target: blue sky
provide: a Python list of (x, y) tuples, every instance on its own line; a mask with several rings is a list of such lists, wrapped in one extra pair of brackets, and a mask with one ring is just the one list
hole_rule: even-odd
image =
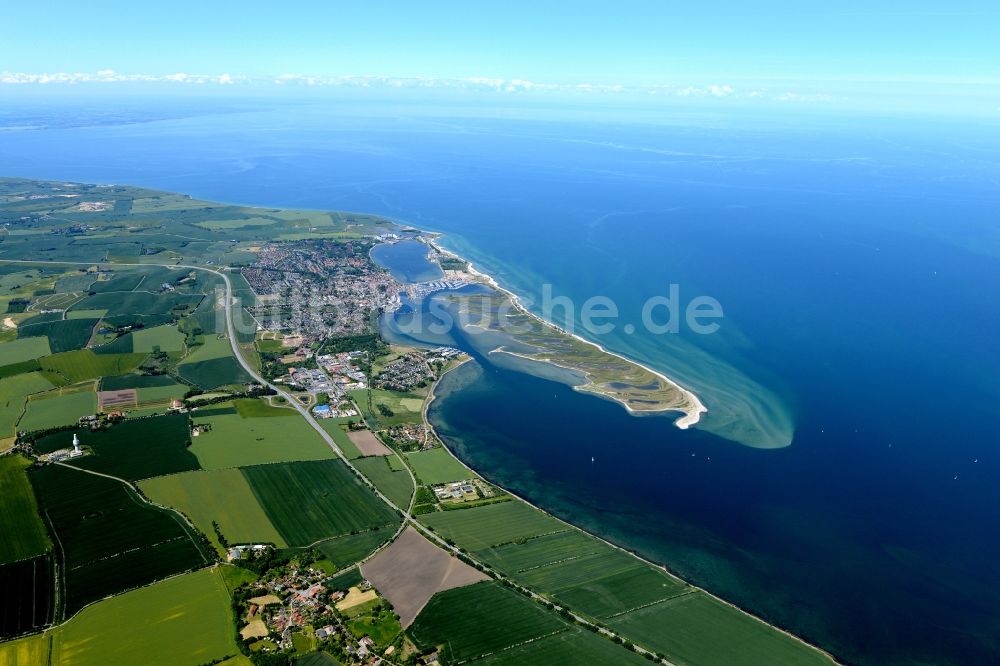
[(168, 3), (56, 2), (12, 4), (4, 9), (4, 37), (0, 44), (1, 81), (52, 81), (42, 75), (75, 74), (77, 81), (203, 74), (206, 82), (267, 85), (284, 75), (287, 81), (327, 82), (345, 76), (436, 80), (526, 81), (555, 88), (588, 85), (607, 88), (656, 89), (713, 97), (760, 94), (817, 101), (852, 98), (870, 101), (946, 95), (986, 109), (1000, 110), (997, 88), (1000, 83), (1000, 2), (889, 2), (845, 0), (825, 4), (780, 0), (758, 2), (686, 1), (547, 2), (511, 0), (501, 3), (447, 2), (294, 3), (215, 2), (180, 0)]

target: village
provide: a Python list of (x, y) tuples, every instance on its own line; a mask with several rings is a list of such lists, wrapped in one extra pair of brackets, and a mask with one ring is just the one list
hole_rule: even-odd
[[(301, 565), (294, 560), (271, 567), (276, 552), (272, 545), (250, 544), (230, 547), (226, 557), (231, 563), (248, 566), (261, 563), (266, 570), (260, 579), (237, 589), (232, 601), (239, 621), (239, 634), (250, 653), (306, 652), (320, 648), (337, 655), (343, 663), (373, 665), (396, 662), (391, 658), (397, 654), (397, 647), (378, 629), (382, 624), (398, 629), (398, 622), (388, 602), (353, 568), (332, 577), (328, 570), (317, 565)], [(370, 626), (374, 637), (364, 630)]]

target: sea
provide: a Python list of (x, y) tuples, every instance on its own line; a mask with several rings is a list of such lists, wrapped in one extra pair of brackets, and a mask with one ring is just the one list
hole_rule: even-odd
[[(476, 358), (443, 379), (429, 416), (451, 449), (484, 476), (552, 512), (628, 548), (854, 664), (1000, 664), (1000, 344), (1000, 130), (996, 123), (939, 118), (824, 115), (818, 111), (646, 114), (639, 118), (587, 114), (312, 101), (174, 102), (145, 100), (109, 109), (98, 102), (7, 105), (0, 114), (0, 175), (148, 186), (224, 202), (370, 212), (443, 234), (440, 241), (519, 296), (529, 310), (670, 377), (696, 393), (709, 410), (691, 430), (677, 429), (672, 415), (635, 417), (613, 402), (502, 364), (456, 335)], [(415, 244), (375, 253), (403, 281), (438, 279)], [(613, 330), (598, 333), (583, 324), (584, 303), (602, 296), (619, 311)], [(712, 333), (692, 325), (687, 307), (709, 302), (720, 308)], [(667, 315), (678, 314), (679, 326), (664, 326)]]

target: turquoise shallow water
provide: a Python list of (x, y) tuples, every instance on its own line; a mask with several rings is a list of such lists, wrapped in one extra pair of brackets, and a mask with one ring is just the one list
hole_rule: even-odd
[[(638, 550), (717, 592), (859, 663), (992, 663), (1000, 652), (1000, 580), (994, 566), (1000, 551), (997, 433), (1000, 429), (1000, 359), (994, 333), (1000, 323), (997, 128), (868, 121), (749, 125), (732, 120), (707, 126), (635, 126), (370, 116), (303, 107), (172, 119), (151, 123), (4, 133), (0, 138), (0, 169), (4, 174), (147, 185), (224, 201), (370, 211), (448, 233), (445, 242), (537, 305), (546, 284), (578, 305), (596, 293), (611, 297), (621, 311), (620, 326), (595, 340), (677, 378), (698, 392), (710, 410), (702, 428), (680, 432), (665, 418), (633, 418), (613, 404), (537, 378), (496, 368), (485, 358), (448, 378), (431, 415), (460, 456), (488, 476), (558, 513)], [(707, 294), (722, 303), (726, 315), (715, 335), (627, 333), (648, 298), (666, 293), (676, 283), (684, 300)], [(791, 446), (763, 450), (734, 443), (786, 423)], [(555, 312), (560, 324), (578, 319)]]

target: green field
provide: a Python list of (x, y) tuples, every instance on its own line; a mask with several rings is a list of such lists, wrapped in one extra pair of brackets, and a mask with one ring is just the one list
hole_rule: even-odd
[(68, 617), (92, 601), (202, 565), (207, 560), (181, 519), (173, 513), (153, 507), (142, 501), (130, 487), (115, 480), (59, 465), (50, 465), (31, 470), (29, 477), (35, 490), (41, 512), (47, 519), (61, 554), (63, 616)]
[[(373, 430), (377, 430), (406, 423), (422, 423), (423, 419), (422, 410), (425, 395), (420, 393), (402, 393), (376, 389), (372, 389), (372, 410), (368, 410), (368, 392), (364, 390), (352, 391), (350, 396), (360, 408), (365, 419), (369, 423)], [(386, 406), (393, 415), (389, 416), (384, 415), (378, 408), (379, 403)]]
[(424, 484), (434, 485), (474, 478), (476, 475), (458, 461), (445, 448), (439, 447), (433, 449), (405, 454), (417, 477)]
[(259, 502), (287, 543), (294, 546), (305, 546), (329, 537), (399, 523), (396, 513), (375, 496), (373, 492), (359, 481), (343, 462), (336, 460), (253, 466), (241, 469)]
[(361, 457), (361, 452), (349, 438), (344, 430), (336, 419), (318, 419), (317, 421), (326, 432), (329, 433), (343, 453), (348, 459), (353, 460)]
[[(128, 420), (113, 425), (106, 430), (92, 431), (83, 428), (76, 431), (83, 447), (91, 450), (91, 454), (69, 461), (73, 466), (98, 472), (131, 481), (167, 474), (199, 469), (198, 460), (187, 447), (190, 437), (187, 414), (174, 413), (162, 416)], [(72, 440), (72, 432), (59, 432), (39, 439), (36, 443), (36, 451), (45, 452), (68, 447)]]
[(450, 662), (474, 659), (513, 646), (568, 630), (569, 625), (562, 618), (516, 592), (490, 581), (453, 589), (434, 595), (409, 628), (409, 634), (419, 649), (424, 650), (440, 646), (442, 655)]
[(567, 529), (563, 531), (514, 542), (509, 542), (501, 546), (478, 550), (477, 555), (489, 564), (505, 572), (514, 573), (573, 558), (577, 558), (605, 550), (607, 546), (590, 536), (578, 530)]
[(106, 376), (101, 381), (100, 390), (110, 391), (135, 388), (135, 389), (163, 387), (176, 385), (175, 381), (168, 375), (153, 375), (124, 374), (113, 376)]
[(335, 454), (319, 435), (296, 412), (288, 410), (288, 416), (268, 418), (244, 418), (231, 407), (228, 414), (223, 411), (229, 404), (211, 405), (212, 415), (205, 415), (207, 410), (198, 410), (191, 415), (194, 424), (207, 424), (212, 428), (194, 439), (190, 449), (197, 457), (202, 467), (206, 469), (215, 469), (300, 460), (321, 460), (333, 458)]
[(379, 616), (367, 615), (350, 619), (347, 623), (349, 631), (357, 638), (368, 636), (373, 640), (379, 649), (384, 649), (401, 633), (402, 629), (398, 617), (390, 612), (382, 612)]
[(347, 591), (350, 587), (359, 585), (364, 579), (358, 567), (351, 567), (351, 568), (326, 581), (325, 586), (329, 589), (335, 591)]
[(137, 395), (140, 405), (147, 404), (163, 403), (173, 399), (181, 399), (191, 387), (177, 382), (169, 375), (148, 375), (126, 374), (115, 376), (106, 377), (101, 380), (100, 390), (106, 391), (128, 389), (132, 388), (137, 389)]
[(612, 627), (634, 643), (665, 654), (675, 663), (742, 664), (801, 664), (828, 663), (821, 654), (770, 627), (714, 599), (666, 573), (596, 539), (563, 524), (522, 502), (512, 501), (468, 509), (421, 515), (420, 520), (522, 585), (547, 596), (562, 605)]
[(87, 345), (98, 319), (89, 319), (73, 318), (75, 319), (59, 320), (29, 325), (24, 322), (18, 329), (19, 338), (24, 338), (40, 336), (47, 338), (52, 353), (66, 352), (83, 348)]
[(258, 580), (260, 576), (254, 572), (232, 564), (219, 564), (218, 569), (224, 584), (230, 595), (239, 587), (244, 584), (254, 582)]
[(48, 634), (37, 634), (13, 641), (5, 642), (0, 642), (0, 666), (34, 666), (53, 663), (49, 659), (49, 646), (50, 640)]
[(607, 622), (612, 628), (634, 639), (637, 643), (664, 654), (672, 661), (684, 663), (727, 664), (739, 663), (749, 666), (770, 666), (774, 664), (785, 666), (804, 666), (816, 664), (829, 664), (830, 660), (819, 652), (702, 592), (694, 592), (611, 619)]
[(395, 454), (391, 456), (375, 456), (354, 460), (352, 464), (360, 471), (383, 493), (398, 506), (405, 509), (409, 506), (410, 500), (415, 489), (410, 474), (406, 471), (393, 471), (388, 462), (390, 458), (395, 458)]
[(0, 379), (28, 373), (40, 370), (41, 367), (36, 358), (4, 366), (0, 366)]
[(107, 310), (105, 320), (118, 324), (141, 323), (148, 327), (168, 323), (176, 317), (176, 313), (186, 308), (195, 307), (204, 296), (197, 294), (187, 294), (176, 292), (155, 294), (144, 291), (118, 291), (99, 293), (88, 297), (75, 304), (70, 310)]
[(189, 517), (192, 521), (217, 547), (221, 547), (213, 526), (213, 521), (217, 522), (222, 533), (229, 544), (252, 543), (272, 543), (279, 547), (287, 546), (259, 504), (244, 476), (238, 469), (207, 470), (195, 471), (158, 477), (140, 482), (139, 487), (151, 501), (177, 509)]
[(628, 554), (605, 546), (603, 551), (512, 574), (517, 582), (553, 597), (561, 604), (597, 619), (609, 617), (649, 604), (659, 602), (689, 591), (689, 586), (659, 570), (645, 564)]
[(97, 413), (97, 397), (95, 391), (87, 389), (70, 392), (59, 390), (33, 396), (27, 402), (24, 415), (17, 425), (18, 430), (31, 432), (61, 426), (75, 424), (79, 417)]
[(637, 654), (607, 639), (581, 628), (572, 628), (566, 631), (536, 640), (524, 645), (513, 646), (495, 654), (469, 662), (476, 665), (488, 666), (492, 665), (515, 664), (519, 666), (548, 666), (554, 664), (610, 664), (635, 665), (652, 663)]
[(47, 553), (32, 558), (0, 564), (0, 589), (3, 593), (0, 597), (0, 640), (39, 629), (50, 623), (55, 609), (54, 566), (52, 554)]
[(251, 381), (252, 377), (246, 372), (235, 358), (231, 356), (193, 363), (179, 365), (177, 369), (178, 375), (185, 381), (195, 385), (204, 390), (211, 390), (220, 387), (233, 384), (241, 384)]
[(231, 345), (228, 339), (225, 335), (213, 335), (202, 335), (202, 344), (194, 347), (181, 363), (181, 365), (185, 365), (207, 361), (215, 359), (233, 357)]
[(108, 664), (146, 664), (150, 663), (203, 664), (237, 653), (228, 594), (219, 574), (213, 567), (177, 577), (103, 601), (85, 610), (62, 627), (53, 630), (52, 663), (70, 666), (104, 666)]
[(26, 399), (28, 395), (52, 389), (52, 385), (39, 371), (0, 379), (0, 441), (15, 435), (15, 426), (24, 411)]
[(298, 412), (293, 407), (276, 407), (269, 404), (263, 398), (238, 399), (233, 401), (233, 405), (240, 416), (244, 418), (283, 417), (298, 416)]
[(363, 559), (391, 538), (395, 530), (395, 525), (364, 532), (339, 536), (316, 545), (317, 549), (338, 568), (342, 568)]
[(25, 471), (32, 464), (29, 460), (19, 455), (7, 455), (0, 458), (0, 533), (3, 537), (0, 541), (0, 564), (26, 559), (45, 553), (52, 546), (39, 515), (36, 501)]
[(157, 349), (164, 352), (183, 351), (185, 336), (174, 325), (163, 325), (155, 327), (139, 329), (132, 333), (133, 343), (133, 351), (140, 353), (150, 353)]
[(187, 385), (177, 383), (173, 383), (165, 386), (141, 388), (137, 389), (137, 397), (140, 405), (163, 403), (176, 399), (182, 399), (189, 389)]
[(95, 354), (91, 349), (78, 350), (56, 354), (42, 358), (40, 362), (44, 372), (53, 374), (63, 378), (67, 383), (74, 383), (89, 379), (96, 379), (107, 376), (124, 374), (133, 371), (146, 358), (147, 354)]
[(92, 310), (75, 310), (66, 312), (65, 315), (66, 319), (70, 320), (75, 319), (100, 319), (108, 312), (104, 309), (96, 309)]
[(420, 516), (420, 521), (429, 526), (442, 537), (450, 539), (467, 550), (476, 551), (492, 546), (568, 529), (566, 525), (522, 502), (514, 500), (467, 509), (439, 512)]
[(52, 354), (47, 337), (27, 337), (0, 343), (0, 366), (6, 365), (43, 357)]

